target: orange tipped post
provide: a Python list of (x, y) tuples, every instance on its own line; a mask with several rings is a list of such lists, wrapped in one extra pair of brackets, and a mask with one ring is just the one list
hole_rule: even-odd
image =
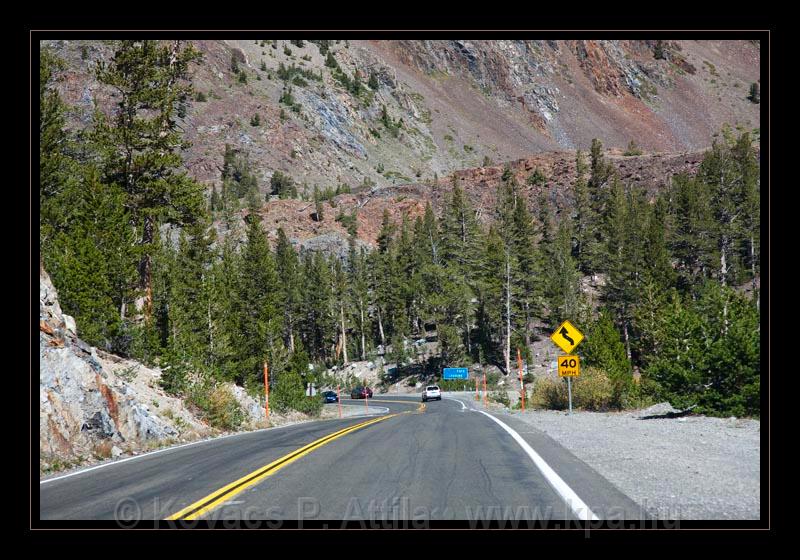
[(340, 386), (337, 385), (337, 401), (338, 405), (339, 419), (343, 418), (342, 417), (341, 401), (340, 394)]
[(523, 377), (521, 355), (520, 350), (518, 347), (517, 355), (518, 369), (519, 373), (520, 387), (521, 406), (523, 413), (525, 410), (525, 393)]
[(479, 385), (477, 377), (475, 379), (475, 399), (476, 401), (480, 400), (479, 391)]
[(264, 411), (267, 416), (268, 421), (269, 419), (269, 367), (267, 366), (267, 362), (264, 362)]

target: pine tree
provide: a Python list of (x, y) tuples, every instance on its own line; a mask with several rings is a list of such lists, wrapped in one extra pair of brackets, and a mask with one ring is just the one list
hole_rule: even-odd
[(604, 236), (607, 240), (606, 247), (605, 268), (608, 274), (608, 278), (602, 292), (603, 300), (610, 310), (616, 323), (622, 329), (628, 359), (630, 359), (630, 334), (633, 308), (635, 308), (643, 279), (645, 242), (642, 233), (645, 229), (647, 203), (641, 191), (629, 189), (626, 193), (619, 181), (615, 178), (612, 183), (608, 206), (608, 213), (604, 226)]
[(531, 346), (531, 333), (533, 317), (541, 314), (540, 301), (542, 297), (541, 264), (541, 259), (536, 243), (537, 233), (532, 214), (529, 212), (526, 201), (522, 196), (518, 196), (513, 216), (514, 230), (514, 241), (513, 250), (519, 271), (519, 285), (520, 291), (518, 299), (521, 310), (516, 323), (517, 331), (522, 330), (522, 336), (526, 350)]
[(633, 388), (633, 379), (631, 373), (631, 365), (619, 333), (616, 329), (610, 312), (604, 310), (588, 332), (586, 339), (586, 343), (582, 345), (581, 351), (587, 366), (593, 366), (602, 369), (608, 376), (612, 384), (612, 397), (611, 401), (614, 406), (621, 409), (627, 404), (626, 398)]
[(643, 275), (642, 282), (652, 282), (664, 290), (666, 290), (675, 285), (676, 277), (672, 264), (667, 242), (667, 233), (670, 220), (667, 197), (661, 193), (656, 199), (652, 207), (648, 207), (643, 218), (645, 222), (642, 243)]
[(459, 327), (463, 327), (464, 341), (468, 354), (472, 355), (472, 326), (476, 309), (473, 302), (481, 276), (480, 263), (483, 253), (481, 246), (482, 235), (476, 219), (474, 210), (455, 180), (454, 188), (445, 204), (440, 225), (441, 248), (442, 262), (451, 278), (462, 278), (466, 283), (468, 290), (464, 295), (464, 301), (467, 305), (461, 318)]
[(580, 275), (575, 261), (572, 255), (572, 234), (570, 221), (561, 220), (553, 241), (545, 249), (549, 264), (544, 268), (544, 298), (549, 312), (548, 320), (553, 329), (563, 320), (583, 316), (585, 303), (580, 287)]
[(222, 201), (216, 188), (216, 185), (212, 185), (212, 192), (209, 205), (209, 210), (213, 213), (222, 209)]
[(280, 315), (277, 308), (280, 294), (274, 256), (271, 251), (258, 214), (250, 213), (247, 217), (246, 241), (243, 247), (240, 265), (237, 303), (239, 318), (238, 347), (241, 358), (237, 370), (237, 381), (243, 384), (245, 381), (256, 382), (261, 378), (263, 360), (271, 355), (280, 338)]
[(577, 151), (576, 158), (577, 177), (574, 186), (575, 212), (575, 237), (576, 241), (573, 255), (578, 263), (580, 270), (585, 274), (590, 274), (595, 272), (599, 269), (600, 261), (601, 245), (598, 240), (598, 218), (589, 195), (589, 187), (584, 174), (587, 168), (580, 150)]
[(188, 77), (189, 66), (201, 58), (192, 45), (184, 46), (180, 40), (165, 44), (150, 40), (140, 41), (127, 40), (119, 42), (110, 63), (99, 62), (95, 74), (99, 82), (114, 89), (119, 99), (117, 112), (112, 121), (99, 111), (95, 112), (96, 124), (92, 137), (101, 154), (106, 180), (118, 183), (127, 195), (126, 205), (140, 235), (139, 287), (143, 296), (137, 306), (147, 319), (152, 303), (151, 266), (151, 250), (159, 225), (164, 222), (180, 225), (192, 222), (204, 205), (201, 187), (182, 170), (181, 150), (187, 147), (174, 116), (180, 102), (191, 97), (192, 90)]
[(211, 264), (215, 256), (211, 247), (215, 240), (215, 232), (207, 218), (200, 218), (181, 232), (174, 270), (171, 273), (168, 310), (169, 314), (169, 349), (172, 356), (185, 363), (204, 368), (210, 366), (213, 360), (213, 337)]
[(677, 260), (678, 287), (683, 293), (692, 291), (711, 275), (718, 257), (716, 252), (710, 189), (703, 181), (680, 174), (674, 177), (670, 193), (671, 205), (670, 213), (674, 224), (670, 245), (671, 252)]
[(680, 408), (696, 405), (695, 412), (725, 416), (758, 415), (760, 410), (760, 349), (759, 316), (754, 303), (727, 287), (712, 279), (706, 282), (698, 291), (698, 298), (683, 300), (675, 294), (661, 312), (661, 326), (656, 342), (658, 352), (647, 359), (647, 374), (661, 387), (661, 396)]
[(65, 129), (65, 106), (58, 93), (53, 86), (56, 79), (55, 75), (64, 67), (64, 63), (47, 48), (42, 48), (40, 55), (39, 66), (40, 110), (39, 143), (40, 235), (40, 247), (53, 233), (53, 229), (58, 228), (65, 223), (63, 213), (64, 208), (57, 200), (73, 173), (75, 164), (69, 156), (69, 139)]
[(241, 291), (240, 259), (235, 250), (235, 241), (231, 235), (223, 240), (219, 254), (219, 259), (213, 263), (211, 273), (211, 301), (212, 311), (211, 346), (209, 350), (214, 368), (221, 373), (222, 378), (229, 381), (241, 379), (239, 368), (240, 314), (239, 295)]
[(382, 217), (382, 223), (381, 228), (377, 237), (378, 249), (379, 253), (387, 253), (391, 240), (395, 233), (396, 227), (390, 220), (388, 209), (384, 209)]
[(298, 256), (282, 228), (279, 228), (276, 246), (276, 269), (280, 287), (279, 307), (283, 309), (283, 337), (291, 352), (295, 352), (295, 332), (299, 314), (301, 281)]
[(748, 269), (750, 279), (755, 278), (760, 272), (760, 189), (758, 160), (752, 145), (752, 141), (748, 133), (743, 133), (737, 140), (732, 149), (732, 153), (737, 169), (737, 174), (740, 179), (739, 205), (739, 213), (741, 217), (741, 223), (739, 234), (740, 259), (744, 267)]
[(505, 291), (504, 274), (507, 254), (503, 240), (496, 229), (492, 226), (487, 234), (483, 256), (481, 260), (481, 277), (477, 287), (478, 307), (476, 315), (477, 333), (477, 340), (479, 347), (479, 355), (483, 356), (487, 363), (505, 363), (504, 351), (499, 350), (504, 335)]
[(53, 199), (63, 206), (65, 223), (51, 233), (46, 244), (42, 246), (43, 262), (59, 292), (59, 298), (63, 310), (74, 317), (81, 338), (91, 344), (110, 350), (127, 353), (127, 345), (123, 339), (123, 321), (125, 317), (125, 306), (131, 296), (136, 273), (135, 265), (136, 257), (133, 245), (133, 232), (129, 226), (130, 217), (124, 205), (125, 195), (119, 187), (102, 183), (96, 170), (89, 165), (80, 170), (80, 177), (75, 178)]
[(733, 152), (733, 141), (723, 129), (723, 138), (715, 140), (710, 151), (705, 155), (697, 174), (697, 178), (709, 186), (714, 222), (714, 233), (719, 254), (719, 263), (715, 275), (722, 286), (729, 285), (738, 272), (739, 264), (735, 248), (741, 233), (739, 225), (742, 221), (740, 210), (742, 195), (742, 179)]
[[(394, 238), (397, 227), (390, 221), (388, 210), (384, 210), (381, 230), (378, 235), (378, 251), (375, 256), (372, 267), (373, 271), (372, 283), (375, 296), (379, 335), (383, 346), (396, 332), (405, 333), (405, 328), (408, 322), (406, 315), (406, 296), (403, 284), (404, 280), (402, 271), (409, 266), (402, 259), (409, 259), (411, 255), (401, 253), (397, 247), (399, 241)], [(404, 245), (410, 248), (410, 242), (405, 240)]]
[(348, 260), (348, 286), (350, 299), (353, 303), (353, 321), (360, 339), (359, 350), (360, 358), (363, 362), (366, 358), (368, 340), (367, 336), (370, 331), (370, 320), (368, 311), (371, 303), (371, 297), (369, 289), (368, 260), (365, 249), (356, 251), (355, 244), (351, 241)]
[(425, 239), (426, 252), (429, 254), (430, 261), (435, 264), (439, 264), (441, 260), (441, 241), (439, 237), (439, 228), (438, 223), (432, 209), (430, 202), (427, 201), (423, 221), (423, 228)]
[(752, 83), (750, 87), (749, 92), (748, 98), (752, 103), (756, 104), (760, 104), (760, 88), (758, 83)]
[(331, 271), (328, 262), (320, 252), (314, 251), (305, 252), (302, 259), (302, 276), (303, 280), (301, 314), (301, 333), (303, 344), (312, 359), (317, 360), (326, 360), (331, 358), (335, 347), (337, 318), (334, 314), (334, 300), (332, 289)]
[(350, 327), (349, 318), (351, 313), (348, 286), (348, 279), (346, 271), (341, 260), (334, 256), (332, 259), (332, 296), (336, 304), (337, 328), (336, 359), (341, 354), (343, 365), (347, 365), (349, 361), (347, 333)]

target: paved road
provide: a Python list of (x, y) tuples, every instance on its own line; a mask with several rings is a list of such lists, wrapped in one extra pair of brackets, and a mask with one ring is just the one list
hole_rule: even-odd
[(476, 409), (467, 397), (460, 401), (450, 397), (422, 406), (417, 397), (378, 395), (369, 403), (390, 409), (385, 414), (314, 422), (254, 432), (175, 448), (63, 477), (55, 477), (40, 484), (40, 519), (177, 519), (404, 520), (571, 519), (588, 514), (571, 499), (599, 518), (639, 519), (640, 509), (606, 480), (545, 435), (515, 422), (512, 416), (494, 415), (504, 426)]

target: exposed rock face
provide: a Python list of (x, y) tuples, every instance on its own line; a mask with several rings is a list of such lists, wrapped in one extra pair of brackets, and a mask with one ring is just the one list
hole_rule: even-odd
[[(208, 184), (219, 183), (225, 144), (248, 153), (263, 194), (275, 169), (289, 174), (310, 193), (315, 183), (322, 188), (347, 182), (353, 188), (365, 182), (383, 187), (448, 175), (456, 170), (477, 167), (488, 157), (495, 162), (521, 159), (540, 152), (589, 148), (592, 138), (600, 138), (607, 147), (624, 148), (632, 139), (646, 151), (691, 151), (706, 148), (724, 122), (751, 130), (760, 126), (760, 108), (746, 99), (749, 85), (759, 79), (760, 45), (749, 41), (553, 40), (461, 40), (335, 41), (331, 47), (338, 64), (349, 77), (376, 75), (377, 87), (358, 98), (339, 84), (316, 45), (307, 40), (302, 48), (279, 39), (275, 46), (252, 40), (192, 41), (205, 57), (193, 71), (193, 84), (208, 100), (191, 103), (180, 124), (191, 144), (184, 155), (188, 174)], [(111, 91), (94, 80), (91, 70), (95, 61), (108, 59), (114, 54), (109, 42), (46, 41), (68, 64), (57, 87), (70, 105), (70, 125), (79, 128), (90, 125), (95, 104), (110, 111), (116, 102)], [(278, 65), (295, 66), (322, 78), (284, 82), (277, 75)], [(278, 101), (288, 85), (301, 111), (297, 113)], [(384, 105), (391, 119), (404, 124), (394, 135), (381, 122)], [(232, 58), (247, 74), (247, 83), (241, 83), (231, 69)], [(248, 124), (255, 113), (260, 116), (260, 127)], [(88, 46), (88, 60), (81, 58), (82, 46)]]
[[(213, 434), (213, 430), (186, 408), (182, 400), (166, 395), (158, 384), (161, 372), (131, 360), (125, 360), (90, 347), (76, 336), (74, 327), (70, 328), (60, 307), (56, 291), (47, 273), (40, 267), (40, 420), (40, 438), (41, 470), (48, 470), (58, 464), (70, 464), (117, 457), (124, 453), (138, 452), (159, 444), (180, 440), (189, 440)], [(260, 403), (245, 393), (243, 389), (233, 386), (232, 391), (248, 415), (250, 425), (264, 420), (264, 410)]]
[[(47, 273), (41, 268), (40, 273), (40, 450), (44, 460), (56, 458), (67, 460), (97, 456), (110, 456), (113, 446), (129, 448), (153, 440), (160, 440), (177, 436), (179, 431), (170, 423), (152, 413), (147, 405), (140, 401), (136, 389), (115, 374), (109, 363), (99, 357), (96, 349), (89, 346), (75, 336), (74, 328), (68, 329), (53, 286)], [(186, 413), (183, 421), (200, 430), (204, 429), (201, 423)]]
[[(438, 182), (422, 182), (364, 189), (334, 197), (335, 209), (326, 204), (324, 219), (318, 223), (313, 217), (314, 203), (296, 200), (271, 200), (260, 211), (262, 222), (272, 244), (277, 238), (277, 228), (282, 228), (298, 249), (317, 250), (345, 257), (349, 249), (349, 233), (334, 219), (337, 213), (356, 214), (358, 239), (357, 246), (375, 246), (384, 210), (388, 210), (392, 221), (399, 225), (404, 214), (412, 222), (424, 213), (426, 204), (430, 202), (435, 212), (440, 213), (452, 189), (454, 176), (474, 207), (480, 222), (486, 225), (493, 220), (498, 187), (506, 164), (516, 178), (531, 210), (538, 212), (539, 194), (544, 190), (557, 210), (568, 207), (572, 200), (572, 190), (577, 174), (574, 151), (544, 153), (496, 165), (458, 170), (451, 176), (439, 178)], [(702, 161), (703, 155), (701, 151), (623, 156), (620, 149), (605, 151), (605, 159), (614, 166), (622, 183), (638, 186), (652, 196), (671, 181), (672, 177), (679, 173), (694, 174)], [(529, 186), (526, 181), (536, 168), (547, 178), (543, 185)], [(234, 235), (241, 238), (244, 228), (240, 228)], [(230, 233), (220, 227), (219, 234), (223, 236)], [(584, 152), (584, 159), (588, 164), (589, 156)]]

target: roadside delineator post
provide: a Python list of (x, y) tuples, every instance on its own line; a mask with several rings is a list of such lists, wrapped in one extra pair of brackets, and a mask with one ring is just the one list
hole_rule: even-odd
[(475, 400), (478, 401), (480, 400), (479, 391), (479, 386), (478, 379), (476, 376), (475, 381)]
[(269, 414), (269, 394), (268, 371), (268, 365), (266, 361), (264, 363), (264, 373), (265, 395), (265, 411), (266, 419), (268, 422)]
[(368, 393), (365, 386), (365, 391), (364, 395), (365, 401), (365, 405), (366, 413), (368, 413)]
[(487, 392), (486, 379), (486, 375), (484, 371), (483, 376), (483, 398), (484, 406), (487, 406)]
[(341, 386), (337, 385), (337, 401), (338, 405), (339, 419), (343, 418), (342, 417), (341, 401), (340, 394), (340, 387)]
[(520, 387), (521, 408), (524, 413), (525, 410), (525, 393), (523, 377), (522, 370), (522, 364), (520, 350), (518, 347), (517, 355), (518, 369), (519, 373)]

